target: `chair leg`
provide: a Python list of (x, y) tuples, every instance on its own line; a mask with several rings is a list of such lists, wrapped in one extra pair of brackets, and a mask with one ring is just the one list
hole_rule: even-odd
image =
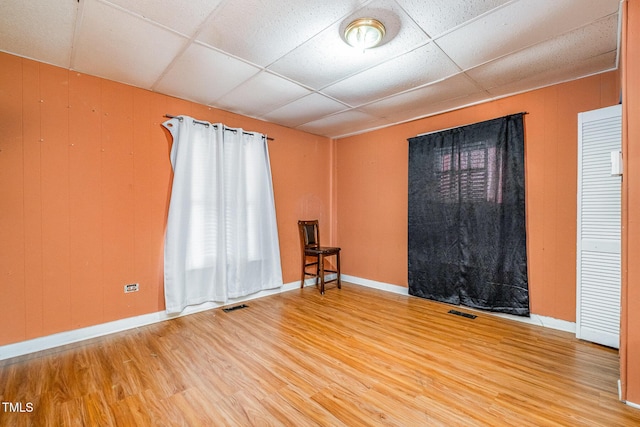
[(341, 279), (340, 260), (340, 253), (338, 250), (336, 257), (336, 261), (337, 279), (337, 285), (338, 289), (341, 289)]
[(305, 268), (306, 258), (304, 254), (303, 253), (302, 262), (302, 269), (301, 280), (301, 284), (300, 288), (302, 289), (304, 287), (305, 277)]
[(321, 285), (320, 292), (323, 296), (325, 290), (325, 286), (324, 269), (324, 259), (323, 255), (320, 255), (319, 258), (320, 279)]

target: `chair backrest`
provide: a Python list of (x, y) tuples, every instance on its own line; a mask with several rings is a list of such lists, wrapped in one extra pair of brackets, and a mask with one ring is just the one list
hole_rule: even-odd
[(320, 245), (319, 231), (318, 220), (299, 220), (298, 225), (302, 249), (309, 247), (319, 247)]

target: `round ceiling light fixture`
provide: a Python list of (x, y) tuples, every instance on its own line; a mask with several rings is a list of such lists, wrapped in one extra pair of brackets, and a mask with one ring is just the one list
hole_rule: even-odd
[(380, 44), (385, 34), (385, 26), (379, 21), (372, 18), (360, 18), (352, 22), (346, 27), (344, 35), (345, 41), (350, 45), (356, 48), (363, 50), (372, 48)]

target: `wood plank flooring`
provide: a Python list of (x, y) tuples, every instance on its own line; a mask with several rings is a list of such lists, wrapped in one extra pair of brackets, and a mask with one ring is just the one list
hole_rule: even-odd
[[(0, 405), (0, 426), (283, 426), (502, 426), (640, 426), (640, 411), (617, 401), (618, 357), (617, 351), (578, 340), (571, 334), (506, 320), (482, 313), (474, 320), (448, 314), (449, 306), (422, 299), (388, 293), (345, 283), (342, 290), (329, 288), (323, 297), (313, 286), (248, 302), (248, 308), (225, 313), (219, 308), (64, 348), (0, 362), (0, 401), (18, 403), (25, 412), (12, 412), (8, 405)], [(29, 402), (34, 410), (26, 411)]]

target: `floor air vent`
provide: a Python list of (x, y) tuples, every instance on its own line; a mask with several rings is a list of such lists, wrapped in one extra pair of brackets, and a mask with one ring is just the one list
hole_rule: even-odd
[(450, 310), (448, 313), (464, 317), (472, 319), (474, 319), (478, 316), (471, 314), (467, 313), (458, 311), (456, 310)]
[(241, 305), (233, 306), (234, 307), (223, 308), (224, 313), (225, 312), (229, 312), (240, 309), (247, 308), (248, 306), (249, 305), (242, 304)]

